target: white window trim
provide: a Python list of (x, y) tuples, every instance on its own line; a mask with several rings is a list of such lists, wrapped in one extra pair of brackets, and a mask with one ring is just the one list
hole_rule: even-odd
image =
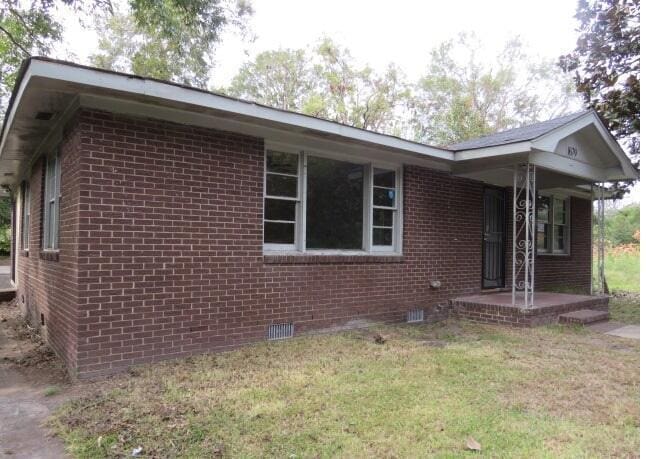
[[(59, 246), (58, 242), (60, 226), (60, 212), (61, 192), (60, 188), (61, 174), (61, 163), (59, 151), (46, 157), (45, 166), (45, 186), (43, 192), (44, 211), (43, 220), (43, 229), (42, 233), (43, 241), (42, 251), (46, 251), (55, 252), (59, 250)], [(52, 159), (56, 160), (53, 178), (50, 179), (49, 170), (49, 166)], [(53, 193), (50, 192), (53, 186)], [(52, 209), (52, 201), (54, 205)]]
[[(553, 256), (557, 257), (561, 256), (569, 256), (571, 249), (571, 197), (565, 195), (548, 193), (544, 194), (539, 192), (538, 195), (550, 198), (550, 202), (548, 220), (545, 224), (549, 225), (550, 231), (549, 250), (537, 250), (537, 254), (541, 256)], [(564, 235), (565, 239), (564, 246), (564, 250), (555, 250), (554, 246), (556, 227), (557, 226), (554, 222), (554, 198), (563, 200), (565, 207), (565, 224), (560, 226), (565, 226), (566, 230)]]
[[(264, 240), (264, 213), (265, 199), (273, 197), (266, 194), (267, 168), (267, 151), (272, 150), (288, 153), (297, 154), (299, 159), (296, 204), (295, 240), (294, 244), (281, 244), (263, 243), (263, 253), (269, 255), (344, 255), (348, 256), (367, 255), (402, 255), (403, 215), (403, 191), (402, 164), (374, 160), (367, 156), (349, 156), (342, 153), (326, 151), (279, 143), (270, 143), (266, 142), (264, 156), (263, 195), (263, 242)], [(314, 156), (348, 162), (364, 166), (364, 205), (363, 228), (363, 246), (362, 250), (352, 249), (345, 250), (335, 249), (306, 249), (306, 221), (307, 195), (306, 191), (307, 177), (307, 160), (309, 156)], [(389, 246), (372, 246), (373, 218), (373, 172), (375, 168), (391, 170), (395, 171), (396, 183), (396, 195), (394, 211), (393, 236), (393, 244)], [(281, 196), (277, 199), (286, 199)]]

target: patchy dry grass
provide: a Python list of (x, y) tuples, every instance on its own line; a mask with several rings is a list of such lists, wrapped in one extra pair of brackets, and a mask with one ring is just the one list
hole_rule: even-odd
[(615, 293), (610, 300), (609, 309), (611, 320), (627, 324), (640, 324), (640, 300), (639, 293)]
[[(231, 353), (214, 354), (137, 368), (129, 374), (96, 384), (93, 394), (64, 405), (50, 422), (70, 451), (76, 457), (124, 456), (140, 445), (145, 456), (182, 457), (393, 457), (466, 456), (465, 443), (470, 435), (482, 445), (482, 455), (502, 457), (637, 457), (639, 449), (639, 356), (637, 343), (581, 330), (556, 327), (521, 330), (456, 322), (441, 325), (394, 326), (250, 346)], [(385, 336), (385, 344), (376, 344), (373, 334)]]

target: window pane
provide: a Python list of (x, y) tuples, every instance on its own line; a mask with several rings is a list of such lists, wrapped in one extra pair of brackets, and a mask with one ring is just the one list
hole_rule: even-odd
[(296, 204), (294, 201), (290, 201), (274, 199), (265, 199), (265, 220), (278, 220), (295, 221), (295, 208)]
[(395, 199), (395, 190), (393, 189), (373, 188), (373, 205), (378, 206), (394, 207)]
[(561, 252), (565, 250), (565, 226), (556, 226), (555, 229), (555, 233), (554, 250), (557, 251), (561, 251)]
[(562, 199), (554, 198), (554, 224), (565, 224), (565, 203)]
[(549, 222), (549, 216), (550, 196), (538, 196), (536, 200), (536, 217), (537, 221)]
[(297, 174), (298, 172), (298, 155), (296, 154), (273, 151), (267, 151), (267, 171), (280, 173)]
[(374, 180), (373, 182), (374, 186), (387, 187), (391, 188), (395, 188), (395, 171), (380, 169), (375, 168), (374, 171)]
[(373, 245), (390, 246), (392, 245), (392, 229), (378, 228), (373, 228)]
[(307, 182), (306, 249), (361, 249), (363, 240), (363, 194), (364, 166), (356, 164), (311, 156), (307, 159)]
[(297, 177), (286, 176), (267, 174), (266, 179), (266, 194), (272, 196), (297, 197), (297, 191), (298, 181)]
[(295, 232), (293, 223), (282, 223), (264, 222), (264, 243), (290, 244), (294, 244), (294, 236)]
[(544, 223), (537, 223), (537, 231), (536, 238), (537, 250), (542, 251), (549, 251), (549, 225)]
[(393, 210), (377, 209), (373, 209), (373, 226), (385, 226), (392, 227), (393, 221)]

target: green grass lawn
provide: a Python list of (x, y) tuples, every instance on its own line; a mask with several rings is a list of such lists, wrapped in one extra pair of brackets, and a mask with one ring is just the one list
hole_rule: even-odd
[(607, 284), (612, 296), (610, 302), (610, 309), (611, 320), (629, 324), (640, 324), (640, 316), (639, 282), (640, 270), (639, 253), (631, 253), (615, 254), (609, 253), (605, 259), (605, 272)]
[(627, 253), (616, 255), (608, 254), (605, 258), (605, 273), (608, 286), (611, 292), (639, 292), (640, 262), (638, 253)]
[[(84, 397), (62, 406), (49, 422), (74, 457), (130, 456), (132, 449), (141, 446), (145, 457), (468, 457), (475, 455), (466, 449), (467, 438), (472, 437), (482, 445), (481, 455), (492, 457), (626, 457), (639, 455), (639, 346), (636, 342), (576, 329), (553, 327), (515, 329), (450, 321), (446, 324), (398, 325), (253, 345), (228, 353), (212, 354), (137, 368), (129, 374), (93, 384)], [(376, 332), (385, 338), (385, 345), (374, 342)]]

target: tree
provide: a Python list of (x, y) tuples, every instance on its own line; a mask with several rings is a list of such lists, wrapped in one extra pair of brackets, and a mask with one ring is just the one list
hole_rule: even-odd
[(609, 213), (605, 222), (605, 228), (606, 240), (613, 246), (635, 243), (640, 243), (636, 237), (639, 233), (640, 225), (640, 208), (639, 204), (631, 204), (615, 211)]
[(427, 72), (418, 83), (411, 103), (413, 136), (416, 140), (441, 145), (446, 145), (559, 115), (580, 108), (571, 83), (557, 71), (556, 63), (531, 57), (524, 53), (522, 42), (518, 39), (509, 40), (493, 62), (485, 60), (482, 43), (473, 35), (461, 34), (457, 39), (446, 41), (431, 51), (430, 62)]
[(348, 50), (341, 47), (325, 37), (316, 46), (305, 49), (268, 51), (260, 54), (252, 61), (244, 64), (225, 92), (237, 97), (247, 98), (274, 107), (298, 111), (311, 115), (370, 130), (392, 134), (401, 134), (402, 116), (406, 107), (409, 94), (408, 84), (398, 68), (391, 64), (382, 74), (369, 67), (358, 65)]
[(98, 17), (101, 24), (105, 25), (107, 36), (102, 42), (102, 55), (96, 59), (105, 67), (138, 72), (140, 75), (158, 77), (205, 87), (209, 66), (209, 58), (214, 48), (220, 41), (223, 32), (227, 26), (244, 28), (246, 18), (253, 12), (248, 0), (128, 0), (128, 13), (116, 13), (112, 0), (34, 0), (25, 8), (22, 0), (4, 0), (0, 5), (0, 108), (3, 113), (21, 62), (32, 55), (49, 55), (54, 45), (60, 42), (63, 30), (52, 13), (59, 6), (70, 6), (79, 17)]
[(54, 21), (48, 9), (43, 9), (36, 3), (32, 3), (29, 8), (21, 8), (17, 1), (5, 1), (0, 7), (0, 109), (3, 113), (16, 79), (17, 71), (22, 61), (33, 54), (48, 55), (53, 44), (61, 39), (61, 26)]
[(229, 86), (224, 91), (236, 97), (240, 97), (285, 110), (304, 110), (308, 103), (308, 97), (312, 95), (313, 87), (313, 79), (311, 73), (311, 62), (304, 49), (291, 50), (287, 48), (259, 53), (254, 60), (243, 64)]
[(212, 66), (211, 58), (224, 30), (230, 25), (246, 31), (246, 20), (253, 10), (247, 0), (176, 0), (172, 1), (150, 0), (130, 0), (130, 10), (126, 13), (117, 12), (104, 18), (99, 18), (98, 29), (101, 33), (99, 44), (99, 52), (91, 56), (91, 62), (98, 67), (121, 71), (206, 88)]
[[(577, 91), (583, 95), (586, 105), (596, 110), (605, 121), (612, 132), (628, 149), (634, 161), (638, 164), (640, 149), (640, 7), (639, 0), (579, 0), (576, 17), (579, 22), (580, 35), (574, 52), (560, 57), (560, 67), (566, 72), (573, 72)], [(625, 191), (626, 186), (619, 186), (620, 189)]]

